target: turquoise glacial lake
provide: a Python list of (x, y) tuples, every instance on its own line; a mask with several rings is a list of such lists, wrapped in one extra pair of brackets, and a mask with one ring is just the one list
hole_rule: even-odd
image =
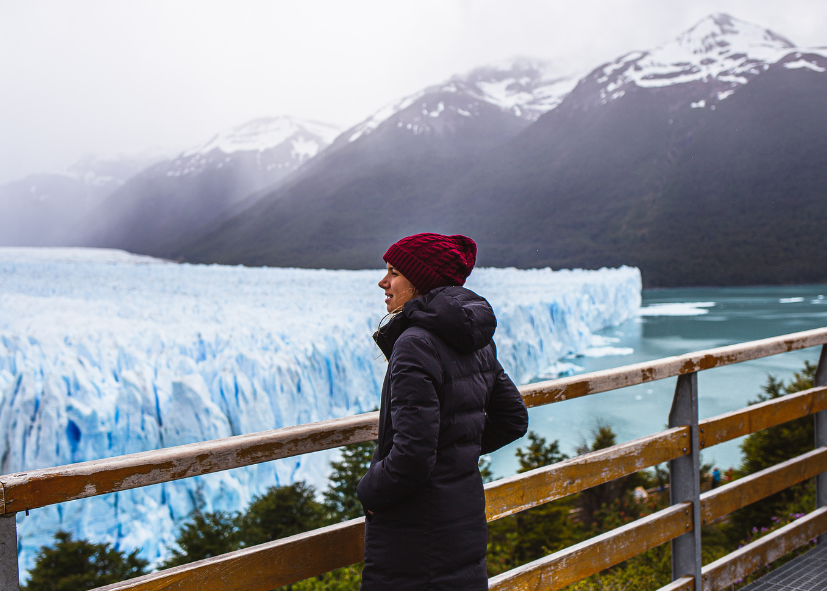
[[(644, 290), (641, 316), (599, 333), (599, 340), (587, 355), (563, 360), (576, 375), (712, 348), (827, 326), (827, 285), (733, 288), (691, 288)], [(618, 436), (618, 443), (661, 431), (666, 425), (677, 378), (672, 378), (531, 409), (529, 429), (550, 440), (558, 440), (563, 451), (573, 457), (576, 448), (591, 440), (593, 432), (601, 424), (609, 425)], [(821, 348), (817, 347), (700, 372), (698, 376), (700, 419), (739, 409), (756, 399), (769, 374), (786, 381), (808, 361), (816, 364)], [(704, 450), (702, 460), (724, 469), (740, 465), (741, 456), (739, 439)], [(491, 454), (491, 466), (497, 478), (513, 474), (518, 468), (514, 450), (527, 442), (523, 439)]]

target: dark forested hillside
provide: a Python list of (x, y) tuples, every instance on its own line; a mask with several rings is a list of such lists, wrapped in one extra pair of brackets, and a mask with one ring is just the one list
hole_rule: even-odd
[(544, 117), (493, 160), (471, 172), (454, 188), (444, 210), (445, 225), (476, 236), (482, 244), (480, 263), (492, 265), (579, 267), (630, 264), (641, 266), (646, 284), (660, 286), (814, 282), (827, 281), (827, 237), (817, 229), (827, 224), (827, 113), (820, 98), (827, 94), (827, 77), (807, 69), (788, 69), (778, 64), (712, 110), (680, 105), (682, 89), (640, 90), (603, 106), (584, 108), (575, 99)]
[[(660, 212), (650, 233), (651, 245), (641, 262), (650, 270), (651, 281), (661, 285), (674, 285), (679, 281), (671, 267), (676, 262), (692, 283), (729, 284), (827, 282), (827, 235), (823, 230), (827, 221), (827, 110), (819, 97), (827, 97), (827, 77), (807, 69), (789, 70), (778, 64), (712, 113), (668, 176)], [(663, 254), (668, 250), (681, 252), (670, 261)]]

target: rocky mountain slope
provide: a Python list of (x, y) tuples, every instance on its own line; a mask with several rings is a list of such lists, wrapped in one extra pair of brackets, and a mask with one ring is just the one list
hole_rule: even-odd
[[(827, 281), (823, 241), (816, 229), (827, 221), (823, 187), (827, 185), (827, 112), (822, 108), (827, 85), (827, 50), (799, 48), (779, 34), (722, 14), (709, 16), (676, 39), (650, 51), (635, 51), (594, 69), (569, 92), (547, 103), (546, 113), (533, 122), (524, 115), (531, 100), (518, 105), (519, 112), (446, 86), (404, 102), (374, 125), (370, 120), (342, 135), (336, 149), (254, 206), (193, 243), (183, 254), (193, 260), (289, 266), (374, 267), (388, 243), (406, 233), (427, 230), (468, 233), (480, 242), (480, 265), (595, 267), (625, 263), (640, 265), (647, 285), (731, 284)], [(470, 125), (485, 116), (486, 125)]]

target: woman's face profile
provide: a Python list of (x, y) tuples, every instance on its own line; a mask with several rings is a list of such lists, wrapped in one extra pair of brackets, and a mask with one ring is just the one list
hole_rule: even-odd
[(389, 263), (387, 263), (387, 273), (377, 285), (384, 290), (386, 307), (389, 313), (396, 311), (402, 308), (406, 302), (413, 298), (416, 292), (415, 286), (395, 268)]

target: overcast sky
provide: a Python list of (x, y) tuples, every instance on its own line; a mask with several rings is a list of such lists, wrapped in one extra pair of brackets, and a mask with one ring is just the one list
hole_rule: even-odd
[(164, 0), (39, 1), (0, 0), (0, 183), (34, 172), (57, 170), (88, 154), (133, 154), (156, 148), (171, 152), (208, 140), (214, 133), (256, 117), (286, 114), (351, 126), (389, 102), (477, 66), (518, 55), (552, 60), (563, 70), (586, 71), (631, 50), (651, 48), (669, 40), (712, 12), (724, 12), (772, 29), (801, 46), (827, 46), (827, 2), (823, 0), (542, 0), (423, 0), (411, 1), (331, 0), (258, 1), (254, 0), (192, 1)]

